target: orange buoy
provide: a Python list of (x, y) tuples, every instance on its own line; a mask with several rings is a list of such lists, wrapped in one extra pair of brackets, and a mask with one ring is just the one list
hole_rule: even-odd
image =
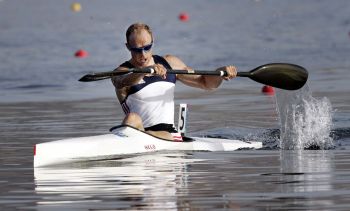
[(82, 49), (78, 50), (75, 54), (75, 57), (82, 58), (84, 58), (88, 56), (88, 52)]

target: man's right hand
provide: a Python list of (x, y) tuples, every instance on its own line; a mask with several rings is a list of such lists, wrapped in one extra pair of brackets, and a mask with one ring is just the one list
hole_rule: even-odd
[(158, 76), (164, 79), (166, 79), (167, 69), (161, 64), (156, 64), (152, 66), (149, 67), (154, 69), (154, 73), (153, 74)]

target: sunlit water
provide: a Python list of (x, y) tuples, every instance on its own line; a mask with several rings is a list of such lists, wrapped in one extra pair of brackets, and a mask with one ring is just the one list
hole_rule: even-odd
[[(350, 87), (348, 83), (350, 79), (350, 37), (349, 0), (326, 1), (283, 1), (257, 0), (237, 1), (146, 1), (113, 0), (97, 1), (80, 1), (83, 10), (79, 13), (73, 13), (70, 9), (71, 1), (37, 0), (2, 0), (0, 7), (0, 210), (134, 210), (138, 209), (161, 210), (350, 210)], [(178, 56), (194, 68), (210, 70), (228, 64), (235, 64), (240, 71), (247, 71), (265, 63), (276, 62), (289, 62), (304, 66), (309, 72), (308, 87), (292, 92), (276, 90), (276, 98), (260, 92), (262, 85), (245, 78), (237, 78), (222, 85), (218, 90), (207, 92), (184, 87), (179, 83), (176, 89), (176, 104), (185, 103), (189, 104), (188, 135), (205, 136), (261, 141), (265, 147), (261, 150), (244, 150), (233, 152), (162, 152), (115, 160), (74, 164), (58, 168), (33, 169), (33, 144), (71, 137), (87, 136), (107, 133), (109, 128), (120, 123), (124, 115), (115, 97), (114, 90), (109, 80), (92, 83), (80, 83), (76, 80), (90, 71), (109, 71), (129, 57), (124, 44), (124, 31), (129, 24), (142, 20), (152, 25), (155, 36), (154, 52), (161, 55), (170, 53)], [(77, 59), (73, 57), (75, 50), (83, 48), (90, 52), (89, 58)], [(183, 23), (176, 18), (181, 11), (189, 12), (190, 21)]]

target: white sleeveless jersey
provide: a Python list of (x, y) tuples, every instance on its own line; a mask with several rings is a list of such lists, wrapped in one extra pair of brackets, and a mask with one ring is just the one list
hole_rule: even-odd
[(132, 112), (137, 113), (142, 118), (143, 124), (145, 128), (153, 126), (161, 123), (170, 124), (174, 125), (174, 99), (175, 81), (176, 75), (169, 74), (165, 80), (157, 76), (145, 76), (144, 79), (139, 82), (139, 84), (132, 86), (129, 93), (127, 97), (122, 104), (122, 108), (126, 114)]
[[(164, 79), (158, 76), (145, 76), (138, 84), (131, 86), (124, 101), (121, 104), (123, 109), (126, 114), (132, 112), (137, 113), (142, 118), (143, 124), (145, 128), (153, 126), (159, 124), (169, 124), (174, 125), (174, 92), (176, 80), (176, 74), (167, 74), (166, 79)], [(157, 55), (153, 55), (154, 62), (161, 64), (168, 69), (171, 69), (171, 67), (166, 60), (162, 57)], [(126, 62), (120, 65), (129, 68), (133, 68), (133, 66), (130, 62)]]

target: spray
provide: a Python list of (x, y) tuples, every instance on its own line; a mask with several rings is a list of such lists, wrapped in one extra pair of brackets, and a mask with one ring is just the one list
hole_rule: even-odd
[(276, 95), (276, 100), (280, 123), (281, 129), (280, 140), (279, 144), (281, 149), (305, 149), (303, 148), (327, 149), (333, 147), (333, 141), (330, 135), (332, 123), (332, 110), (330, 101), (325, 97), (321, 99), (313, 98), (307, 84), (302, 88), (295, 91), (291, 91), (277, 90)]

